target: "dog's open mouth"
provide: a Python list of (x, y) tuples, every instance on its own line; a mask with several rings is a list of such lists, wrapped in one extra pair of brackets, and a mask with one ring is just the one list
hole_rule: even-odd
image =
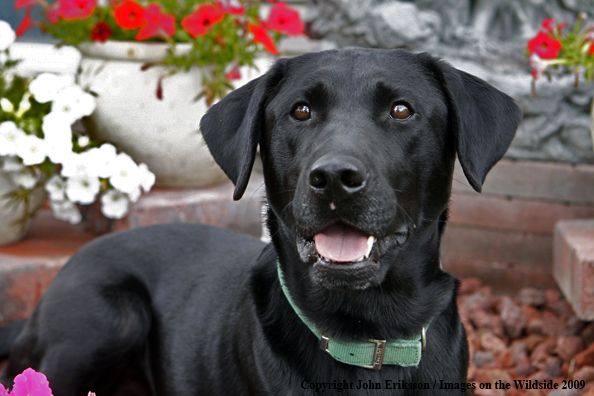
[(298, 237), (297, 245), (302, 261), (311, 265), (320, 265), (332, 267), (338, 270), (344, 270), (358, 268), (379, 261), (380, 252), (379, 252), (382, 242), (378, 238), (352, 226), (342, 223), (335, 223), (318, 232), (311, 237)]
[(297, 247), (302, 261), (310, 266), (310, 275), (315, 282), (329, 289), (363, 289), (381, 282), (382, 276), (380, 260), (383, 254), (406, 241), (408, 233), (405, 225), (395, 233), (381, 237), (370, 235), (361, 229), (339, 222), (325, 228), (308, 238), (299, 236), (297, 242)]
[(346, 263), (344, 264), (359, 262), (369, 259), (375, 240), (375, 236), (370, 236), (359, 230), (343, 224), (336, 224), (327, 228), (313, 237), (315, 248), (321, 260), (331, 263), (337, 263), (335, 264)]

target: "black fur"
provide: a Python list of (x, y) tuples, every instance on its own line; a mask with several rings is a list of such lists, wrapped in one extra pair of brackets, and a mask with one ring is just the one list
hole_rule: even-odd
[[(317, 393), (309, 387), (352, 383), (353, 389), (343, 389), (342, 395), (444, 395), (464, 392), (440, 389), (440, 381), (465, 384), (469, 350), (456, 305), (457, 280), (440, 269), (440, 239), (445, 225), (456, 153), (471, 185), (479, 192), (488, 170), (503, 156), (522, 117), (513, 100), (482, 81), (425, 54), (414, 55), (403, 51), (353, 50), (313, 53), (278, 62), (267, 74), (237, 90), (212, 108), (201, 121), (201, 130), (213, 156), (236, 185), (234, 199), (239, 199), (245, 190), (259, 145), (262, 158), (269, 206), (267, 223), (274, 242), (267, 246), (249, 237), (202, 225), (159, 225), (101, 237), (80, 250), (59, 273), (15, 342), (2, 383), (10, 385), (14, 376), (30, 366), (47, 374), (55, 396), (84, 395), (91, 389), (99, 395), (295, 395)], [(404, 338), (418, 333), (428, 322), (427, 348), (418, 367), (383, 366), (379, 371), (341, 364), (319, 349), (317, 339), (295, 314), (281, 290), (275, 265), (278, 256), (294, 301), (312, 322), (332, 337), (350, 340)], [(377, 237), (371, 257), (358, 266), (326, 263), (316, 255), (312, 237), (333, 224)], [(413, 114), (403, 121), (389, 117), (393, 104), (405, 104)], [(311, 118), (300, 121), (291, 116), (294, 107), (305, 103), (311, 110)], [(388, 389), (421, 383), (438, 386), (432, 390)], [(381, 389), (356, 389), (359, 384), (379, 384)]]

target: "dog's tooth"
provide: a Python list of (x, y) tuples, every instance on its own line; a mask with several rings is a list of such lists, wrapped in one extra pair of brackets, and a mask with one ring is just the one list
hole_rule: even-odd
[(369, 236), (368, 240), (367, 241), (367, 249), (366, 253), (364, 257), (365, 259), (369, 258), (369, 256), (373, 247), (374, 241), (375, 243), (375, 239), (373, 236)]
[(334, 211), (336, 209), (336, 205), (332, 202), (330, 202), (329, 207), (330, 205), (330, 210)]

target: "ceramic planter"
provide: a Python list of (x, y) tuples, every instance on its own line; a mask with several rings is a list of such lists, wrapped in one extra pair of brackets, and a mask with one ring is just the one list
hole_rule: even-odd
[[(128, 154), (138, 163), (144, 162), (156, 176), (156, 186), (174, 188), (194, 188), (217, 184), (227, 179), (224, 173), (215, 163), (206, 146), (199, 130), (199, 122), (207, 107), (204, 100), (193, 100), (202, 89), (202, 78), (198, 67), (186, 72), (179, 72), (163, 79), (163, 97), (160, 101), (156, 95), (158, 80), (168, 69), (158, 65), (141, 72), (141, 66), (148, 62), (158, 61), (167, 55), (168, 44), (108, 41), (83, 43), (79, 47), (82, 57), (77, 77), (79, 85), (97, 95), (97, 107), (90, 119), (91, 131), (98, 139), (111, 142)], [(180, 44), (177, 49), (183, 51), (190, 49)]]

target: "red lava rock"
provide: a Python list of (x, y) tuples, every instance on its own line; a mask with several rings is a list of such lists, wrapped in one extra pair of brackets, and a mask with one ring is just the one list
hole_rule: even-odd
[(523, 377), (527, 377), (532, 374), (536, 372), (537, 370), (535, 367), (530, 364), (530, 361), (527, 357), (522, 359), (515, 364), (515, 372), (517, 376)]
[(536, 320), (537, 319), (541, 319), (542, 316), (539, 310), (529, 305), (521, 305), (520, 308), (526, 317), (528, 321)]
[(560, 318), (550, 311), (545, 311), (543, 314), (544, 334), (552, 337), (556, 337), (564, 335), (565, 331), (565, 322)]
[(469, 317), (471, 321), (477, 329), (493, 333), (494, 334), (499, 337), (503, 337), (504, 335), (503, 325), (501, 319), (498, 315), (485, 312), (484, 310), (477, 310), (470, 313)]
[(459, 305), (460, 311), (469, 312), (473, 312), (477, 310), (483, 311), (487, 311), (490, 307), (490, 297), (482, 293), (476, 293), (471, 295), (470, 295), (465, 298), (460, 299)]
[(576, 364), (577, 367), (590, 366), (594, 366), (594, 343), (591, 343), (585, 350), (580, 352), (575, 356)]
[(469, 345), (469, 349), (472, 351), (476, 351), (480, 350), (481, 346), (481, 342), (479, 337), (475, 334), (472, 335), (467, 337)]
[(497, 357), (497, 361), (502, 368), (513, 368), (514, 364), (514, 363), (511, 352), (508, 348), (501, 353)]
[(594, 341), (594, 322), (587, 324), (580, 332), (580, 336), (581, 336), (584, 343), (584, 345), (589, 345), (593, 343)]
[(580, 334), (585, 325), (586, 324), (577, 317), (578, 316), (573, 315), (566, 321), (565, 335), (570, 336), (575, 336)]
[(491, 352), (496, 356), (506, 350), (506, 346), (504, 342), (498, 337), (492, 333), (488, 332), (481, 335), (480, 339), (481, 343), (481, 346), (483, 350)]
[(533, 366), (540, 370), (545, 370), (548, 358), (552, 354), (556, 347), (556, 339), (547, 339), (536, 346), (530, 357), (530, 361)]
[(584, 366), (576, 371), (573, 376), (573, 379), (576, 380), (580, 381), (582, 380), (588, 383), (594, 381), (594, 367), (592, 366)]
[[(594, 324), (585, 323), (576, 317), (565, 299), (555, 288), (544, 291), (531, 288), (522, 289), (517, 296), (495, 295), (489, 287), (482, 286), (479, 279), (470, 279), (460, 288), (459, 297), (460, 315), (468, 337), (470, 358), (468, 380), (477, 384), (501, 380), (512, 384), (511, 388), (505, 391), (493, 388), (489, 390), (476, 389), (473, 393), (477, 396), (542, 396), (577, 395), (574, 390), (539, 390), (514, 389), (513, 379), (525, 379), (541, 381), (551, 380), (561, 384), (564, 378), (571, 377), (587, 385), (579, 391), (579, 395), (594, 396)], [(583, 347), (590, 345), (585, 351)]]
[(534, 320), (530, 320), (528, 321), (527, 332), (529, 334), (541, 335), (545, 335), (545, 323), (543, 319), (536, 319)]
[(512, 342), (509, 348), (513, 363), (516, 364), (523, 359), (528, 357), (528, 353), (526, 341), (522, 340), (517, 340)]
[(594, 396), (594, 386), (590, 386), (589, 389), (587, 386), (586, 390), (587, 389), (585, 393), (582, 394), (582, 396)]
[(493, 353), (489, 351), (476, 351), (474, 355), (473, 361), (477, 368), (480, 368), (489, 363), (494, 362), (495, 358)]
[(564, 318), (568, 318), (572, 316), (575, 316), (573, 309), (569, 303), (568, 301), (563, 299), (558, 301), (551, 305), (551, 311), (555, 312), (558, 315)]
[(557, 339), (557, 344), (555, 349), (555, 353), (565, 361), (569, 361), (578, 353), (584, 349), (583, 340), (578, 336), (562, 336)]
[(555, 289), (547, 289), (544, 294), (546, 302), (546, 306), (549, 307), (561, 299), (561, 293), (559, 290)]
[(509, 296), (503, 296), (498, 307), (498, 310), (501, 316), (501, 320), (506, 334), (513, 339), (519, 338), (527, 327), (528, 321), (525, 314), (520, 309), (512, 300)]
[(538, 344), (539, 344), (546, 340), (547, 338), (541, 335), (530, 335), (524, 339), (525, 344), (526, 342), (527, 352), (532, 353)]
[(458, 294), (460, 295), (476, 293), (483, 285), (482, 281), (480, 279), (471, 277), (472, 278), (466, 278), (462, 280), (458, 289)]
[(540, 382), (540, 381), (544, 381), (548, 379), (548, 375), (543, 371), (538, 371), (533, 374), (527, 377), (528, 380), (536, 380)]
[(505, 396), (505, 391), (499, 389), (495, 389), (494, 383), (500, 379), (503, 383), (511, 383), (513, 382), (512, 378), (509, 373), (501, 369), (477, 369), (477, 374), (475, 377), (476, 383), (489, 383), (493, 384), (492, 389), (488, 390), (483, 390), (479, 389), (473, 390), (474, 395), (478, 396), (485, 395), (500, 395)]
[(546, 300), (545, 293), (541, 290), (534, 288), (524, 288), (520, 290), (519, 295), (520, 301), (522, 305), (529, 305), (535, 307), (542, 307), (546, 305)]
[(559, 377), (562, 375), (561, 370), (561, 366), (562, 362), (560, 358), (556, 357), (548, 357), (546, 361), (545, 367), (545, 371), (550, 379), (557, 378), (555, 377)]

